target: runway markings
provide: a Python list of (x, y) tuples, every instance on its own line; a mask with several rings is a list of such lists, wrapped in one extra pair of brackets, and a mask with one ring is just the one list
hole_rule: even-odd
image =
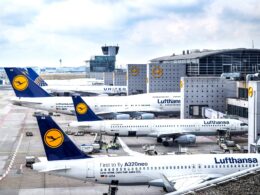
[(21, 144), (22, 140), (24, 134), (22, 133), (21, 135), (18, 143), (14, 153), (13, 154), (9, 165), (8, 166), (8, 167), (4, 174), (0, 177), (0, 181), (5, 178), (8, 174), (13, 165), (15, 159), (18, 151)]

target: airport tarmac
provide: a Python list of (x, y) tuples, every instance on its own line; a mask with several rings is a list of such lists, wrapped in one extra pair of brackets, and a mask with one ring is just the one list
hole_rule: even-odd
[[(108, 186), (89, 182), (84, 183), (84, 182), (73, 179), (55, 176), (44, 173), (39, 173), (25, 167), (25, 156), (32, 156), (41, 157), (45, 155), (37, 124), (35, 119), (32, 115), (35, 110), (12, 105), (8, 100), (14, 95), (12, 90), (0, 90), (0, 194), (6, 194), (10, 195), (15, 194), (23, 195), (31, 194), (44, 195), (46, 194), (51, 195), (64, 194), (62, 195), (73, 194), (102, 194), (108, 191)], [(156, 143), (156, 139), (152, 138), (141, 137), (137, 138), (123, 138), (124, 142), (133, 150), (143, 152), (142, 145), (156, 145), (156, 150), (158, 153), (175, 152), (179, 150), (177, 146), (166, 147)], [(220, 151), (219, 147), (216, 143), (216, 137), (198, 137), (196, 145), (186, 147), (186, 150), (191, 153), (210, 153), (210, 151)], [(162, 188), (143, 186), (119, 186), (118, 195), (122, 194), (126, 195), (141, 194), (148, 194), (152, 195), (165, 194)], [(53, 118), (64, 130), (68, 130), (67, 123), (77, 119), (73, 116), (60, 115)], [(93, 142), (94, 136), (88, 135), (82, 136), (70, 136), (75, 143), (79, 145)], [(126, 155), (122, 149), (117, 150), (109, 150), (109, 154), (116, 155)], [(113, 139), (111, 137), (103, 136), (104, 141), (108, 142)], [(28, 137), (24, 134), (28, 131), (32, 131), (33, 136)], [(237, 141), (241, 141), (246, 145), (246, 138), (238, 139), (237, 137)], [(106, 154), (106, 151), (102, 151), (98, 154)]]

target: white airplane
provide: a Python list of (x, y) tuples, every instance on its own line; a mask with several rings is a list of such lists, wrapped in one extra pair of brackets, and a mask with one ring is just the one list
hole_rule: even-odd
[(206, 181), (253, 167), (259, 166), (260, 154), (207, 154), (185, 155), (130, 156), (110, 157), (100, 157), (94, 158), (83, 153), (77, 147), (55, 122), (54, 122), (50, 116), (37, 116), (37, 120), (39, 127), (42, 140), (47, 158), (47, 161), (36, 163), (32, 165), (34, 170), (44, 173), (48, 172), (52, 174), (67, 177), (104, 184), (133, 185), (148, 185), (162, 187), (169, 192), (185, 189), (188, 187), (195, 186)]
[(79, 96), (71, 96), (74, 104), (75, 111), (78, 121), (71, 122), (69, 125), (71, 127), (76, 127), (81, 130), (88, 132), (99, 133), (108, 135), (113, 136), (131, 136), (135, 137), (142, 136), (156, 137), (158, 142), (162, 142), (164, 146), (169, 146), (169, 141), (171, 140), (177, 143), (182, 144), (191, 144), (196, 142), (196, 136), (208, 136), (217, 135), (219, 131), (226, 132), (228, 131), (231, 135), (237, 135), (244, 134), (248, 132), (248, 125), (238, 120), (232, 119), (161, 119), (139, 120), (102, 120), (92, 111), (90, 106)]
[[(87, 78), (83, 79), (58, 80), (49, 80), (48, 83), (43, 80), (32, 68), (28, 68), (26, 69), (22, 69), (22, 72), (28, 76), (30, 78), (37, 84), (40, 86), (49, 93), (78, 93), (82, 95), (93, 96), (104, 94), (109, 95), (126, 95), (127, 93), (127, 87), (125, 86), (117, 86), (95, 85), (90, 85)], [(92, 84), (93, 82), (93, 78), (91, 82)]]
[[(168, 115), (179, 114), (180, 110), (180, 93), (151, 93), (149, 94), (142, 94), (127, 96), (119, 96), (111, 97), (106, 96), (88, 97), (84, 97), (83, 99), (88, 101), (89, 105), (93, 108), (94, 112), (101, 116), (105, 118), (128, 119), (131, 117), (135, 117), (144, 119), (152, 118), (156, 115)], [(20, 70), (16, 68), (4, 68), (7, 74), (17, 97), (10, 100), (14, 103), (13, 104), (41, 110), (45, 110), (49, 112), (54, 112), (73, 115), (75, 114), (73, 103), (71, 97), (53, 97), (44, 90), (24, 74)]]
[(31, 68), (30, 67), (22, 69), (25, 74), (26, 74), (34, 81), (39, 85), (41, 86), (45, 86), (49, 85), (54, 86), (76, 86), (80, 85), (81, 86), (98, 85), (104, 85), (104, 80), (101, 80), (93, 78), (82, 78), (76, 79), (58, 80), (54, 80), (56, 79), (50, 80), (44, 80)]

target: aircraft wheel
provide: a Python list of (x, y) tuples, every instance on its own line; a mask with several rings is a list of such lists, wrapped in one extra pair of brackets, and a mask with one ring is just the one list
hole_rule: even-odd
[(162, 143), (162, 138), (158, 137), (157, 140), (158, 143)]
[(162, 142), (165, 147), (168, 147), (170, 145), (168, 141), (164, 141)]

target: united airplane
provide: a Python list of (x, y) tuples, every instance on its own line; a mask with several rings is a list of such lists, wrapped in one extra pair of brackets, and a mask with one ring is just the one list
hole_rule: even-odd
[(209, 154), (187, 155), (168, 155), (146, 156), (131, 156), (109, 157), (92, 157), (85, 154), (77, 148), (77, 147), (55, 122), (54, 122), (50, 116), (37, 116), (37, 120), (39, 127), (42, 140), (47, 158), (47, 160), (33, 164), (33, 169), (42, 173), (48, 173), (56, 175), (78, 179), (84, 181), (88, 181), (106, 184), (116, 183), (119, 185), (148, 185), (162, 187), (169, 192), (181, 190), (215, 178), (217, 178), (252, 167), (259, 166), (260, 157), (259, 154)]
[(29, 75), (31, 79), (41, 86), (54, 85), (59, 86), (63, 85), (70, 86), (83, 85), (81, 86), (98, 85), (104, 85), (104, 81), (103, 80), (99, 80), (94, 78), (82, 78), (76, 79), (58, 80), (53, 79), (51, 80), (44, 80), (30, 67), (26, 70)]
[[(84, 97), (83, 99), (88, 101), (89, 104), (93, 109), (96, 114), (105, 118), (128, 119), (131, 117), (146, 119), (149, 118), (154, 118), (155, 115), (173, 115), (179, 114), (180, 110), (180, 93), (151, 93), (149, 94), (141, 94), (121, 97), (121, 96), (110, 97), (106, 96), (90, 97)], [(13, 104), (21, 106), (43, 110), (50, 112), (54, 112), (66, 114), (73, 115), (75, 114), (73, 105), (71, 97), (53, 97), (29, 78), (23, 72), (16, 68), (5, 68), (5, 70), (16, 95), (16, 98), (12, 99)]]
[(54, 80), (54, 81), (49, 80), (48, 83), (43, 80), (32, 68), (27, 68), (23, 73), (27, 74), (31, 79), (39, 85), (45, 90), (50, 93), (76, 93), (83, 94), (89, 96), (94, 96), (103, 94), (110, 95), (126, 95), (127, 93), (127, 87), (125, 86), (116, 86), (96, 85), (89, 85), (94, 82), (92, 81), (88, 82), (87, 78), (83, 79), (58, 80)]
[(80, 96), (72, 96), (73, 101), (77, 118), (78, 121), (71, 122), (69, 126), (78, 128), (85, 131), (90, 132), (105, 134), (112, 136), (146, 136), (158, 138), (157, 139), (158, 142), (163, 142), (163, 145), (169, 146), (169, 140), (182, 144), (191, 144), (196, 142), (196, 136), (206, 136), (217, 135), (219, 131), (229, 131), (230, 135), (235, 135), (244, 134), (248, 132), (248, 125), (238, 120), (232, 119), (161, 119), (139, 120), (103, 120), (97, 116)]

